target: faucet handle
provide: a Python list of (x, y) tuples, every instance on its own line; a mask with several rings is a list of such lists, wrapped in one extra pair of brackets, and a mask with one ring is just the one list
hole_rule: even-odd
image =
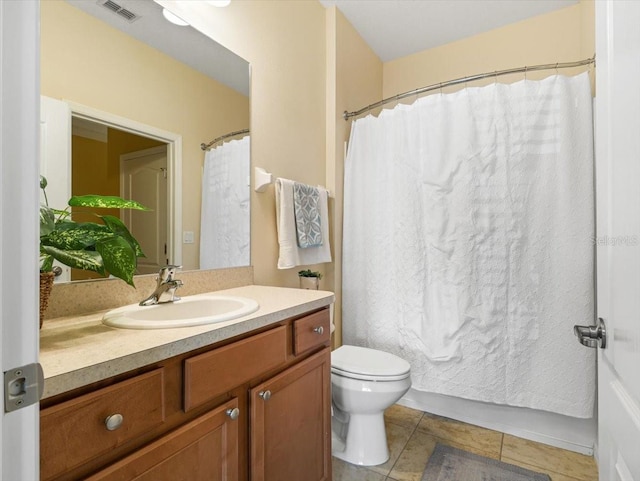
[(169, 266), (162, 267), (159, 272), (158, 277), (158, 282), (161, 283), (172, 281), (177, 269), (181, 269), (183, 266), (171, 265), (167, 265)]

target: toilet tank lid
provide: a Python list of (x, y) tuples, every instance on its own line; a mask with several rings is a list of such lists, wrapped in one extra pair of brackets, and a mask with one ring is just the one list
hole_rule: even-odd
[(394, 376), (408, 373), (410, 369), (410, 364), (403, 359), (390, 353), (373, 349), (356, 346), (344, 345), (331, 352), (331, 363), (332, 367), (351, 373), (378, 376)]

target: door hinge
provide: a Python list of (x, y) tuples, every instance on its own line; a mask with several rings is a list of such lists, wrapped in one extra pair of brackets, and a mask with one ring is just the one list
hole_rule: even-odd
[(600, 347), (601, 349), (605, 349), (607, 345), (606, 327), (605, 322), (602, 318), (598, 318), (597, 324), (592, 326), (588, 326), (574, 325), (574, 333), (578, 338), (580, 343), (587, 347), (594, 348)]
[(5, 412), (11, 412), (36, 403), (39, 401), (42, 396), (44, 388), (44, 377), (42, 368), (39, 363), (35, 363), (12, 369), (4, 373)]

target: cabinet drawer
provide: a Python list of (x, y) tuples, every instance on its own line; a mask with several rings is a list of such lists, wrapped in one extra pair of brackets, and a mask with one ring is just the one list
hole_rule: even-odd
[(308, 350), (328, 343), (330, 339), (330, 317), (328, 308), (304, 317), (293, 322), (293, 326), (294, 354), (297, 355)]
[(185, 361), (185, 411), (188, 411), (264, 373), (285, 363), (287, 353), (286, 344), (286, 326), (281, 326), (271, 330), (194, 357)]
[[(50, 479), (98, 456), (138, 436), (163, 423), (165, 414), (164, 405), (164, 380), (163, 369), (158, 369), (153, 371), (42, 410), (40, 419), (41, 441), (41, 480)], [(113, 430), (108, 430), (106, 424), (107, 417), (118, 414), (122, 416), (122, 424)]]

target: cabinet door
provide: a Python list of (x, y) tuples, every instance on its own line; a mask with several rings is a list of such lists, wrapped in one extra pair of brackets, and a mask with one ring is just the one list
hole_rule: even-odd
[(142, 481), (238, 481), (238, 431), (237, 410), (238, 402), (235, 398), (225, 404), (205, 414), (130, 455), (118, 462), (88, 478), (87, 481), (107, 480), (112, 481), (127, 481), (131, 480)]
[(251, 390), (250, 394), (251, 410), (250, 430), (251, 446), (251, 481), (324, 481), (330, 479), (331, 466), (330, 437), (330, 349), (326, 348), (317, 354), (299, 363)]

